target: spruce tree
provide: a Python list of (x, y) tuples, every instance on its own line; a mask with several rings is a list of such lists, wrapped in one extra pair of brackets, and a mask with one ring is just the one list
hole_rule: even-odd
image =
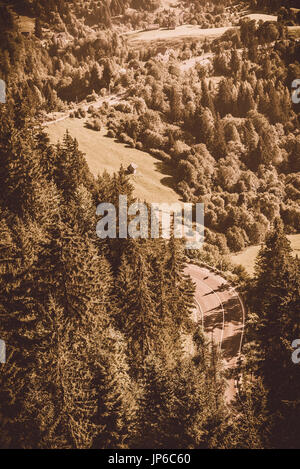
[(128, 347), (130, 362), (136, 376), (141, 376), (143, 373), (143, 368), (146, 357), (153, 349), (158, 328), (158, 319), (152, 292), (150, 280), (150, 270), (141, 247), (136, 243), (131, 250), (123, 256), (116, 283), (116, 293), (119, 297), (118, 302), (118, 313), (116, 318), (116, 322), (121, 332), (125, 334), (128, 342)]
[[(299, 385), (300, 381), (299, 367), (295, 366), (291, 357), (292, 351), (291, 344), (294, 339), (300, 336), (299, 322), (300, 308), (300, 289), (299, 266), (298, 260), (292, 257), (290, 243), (284, 234), (282, 222), (276, 218), (273, 230), (267, 235), (265, 247), (261, 249), (257, 261), (253, 288), (249, 291), (251, 308), (257, 314), (253, 316), (250, 336), (257, 344), (258, 352), (258, 372), (268, 393), (268, 411), (273, 414), (274, 424), (272, 435), (272, 441), (275, 446), (286, 447), (297, 447), (298, 442), (296, 429), (300, 426), (295, 416), (299, 408)], [(292, 425), (295, 429), (295, 435), (286, 429)], [(282, 433), (286, 435), (282, 438)]]

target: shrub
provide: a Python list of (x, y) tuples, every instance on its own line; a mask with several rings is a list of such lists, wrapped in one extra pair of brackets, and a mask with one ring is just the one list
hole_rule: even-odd
[(181, 140), (177, 140), (174, 144), (172, 151), (174, 155), (178, 160), (187, 158), (187, 157), (191, 151), (191, 147), (186, 144), (182, 141)]
[(80, 107), (78, 110), (78, 112), (81, 118), (82, 116), (82, 118), (86, 117), (86, 111), (82, 108)]
[(113, 138), (117, 137), (116, 136), (115, 132), (111, 129), (109, 129), (107, 133), (107, 137)]
[(123, 132), (119, 135), (119, 139), (121, 143), (125, 143), (127, 138), (129, 137)]
[(157, 149), (153, 148), (155, 149), (150, 149), (149, 152), (154, 156), (162, 160), (162, 161), (169, 162), (172, 160), (171, 156), (169, 155), (165, 152), (163, 150)]
[(130, 146), (131, 147), (135, 147), (134, 140), (130, 137), (126, 135), (126, 138), (124, 139), (124, 143)]
[(87, 96), (86, 98), (87, 102), (91, 102), (96, 100), (98, 97), (98, 96), (94, 91), (93, 93)]
[(232, 226), (234, 227), (228, 229), (226, 233), (227, 243), (231, 251), (237, 252), (243, 250), (245, 247), (245, 231), (235, 226)]
[(89, 120), (86, 122), (86, 126), (90, 129), (97, 131), (100, 131), (101, 129), (102, 122), (98, 119), (91, 119), (93, 120)]
[(159, 148), (164, 147), (165, 143), (165, 140), (163, 136), (156, 132), (147, 129), (142, 136), (143, 140), (143, 142), (147, 148)]
[(143, 144), (142, 143), (138, 141), (137, 143), (136, 141), (136, 146), (135, 144), (136, 149), (141, 150), (143, 150)]
[(117, 110), (124, 113), (131, 113), (132, 111), (132, 106), (129, 104), (125, 102), (120, 102), (114, 106), (116, 110)]

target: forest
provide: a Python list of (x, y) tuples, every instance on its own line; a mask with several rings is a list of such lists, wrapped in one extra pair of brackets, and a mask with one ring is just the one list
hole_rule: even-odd
[[(299, 105), (291, 101), (291, 82), (300, 77), (299, 41), (289, 36), (288, 27), (299, 23), (299, 15), (290, 12), (294, 2), (249, 1), (251, 8), (278, 14), (278, 22), (238, 19), (233, 9), (235, 2), (190, 2), (185, 10), (186, 18), (206, 28), (227, 26), (227, 21), (237, 22), (218, 38), (185, 41), (170, 50), (145, 44), (134, 49), (121, 31), (137, 27), (153, 15), (163, 16), (159, 1), (90, 1), (24, 1), (22, 13), (36, 17), (33, 35), (21, 34), (15, 12), (8, 6), (0, 7), (0, 78), (7, 82), (7, 104), (0, 104), (0, 268), (0, 337), (7, 345), (7, 361), (0, 365), (0, 449), (140, 449), (259, 449), (300, 447), (300, 366), (292, 363), (292, 341), (300, 337), (300, 260), (294, 256), (286, 235), (300, 232), (300, 156)], [(67, 112), (71, 119), (88, 119), (95, 131), (107, 126), (108, 136), (137, 149), (148, 151), (173, 170), (176, 190), (184, 202), (204, 203), (206, 232), (204, 251), (186, 253), (181, 239), (98, 239), (96, 205), (107, 201), (118, 207), (119, 194), (126, 194), (130, 203), (135, 200), (133, 183), (123, 167), (114, 173), (93, 176), (76, 139), (68, 132), (55, 144), (50, 142), (43, 120), (53, 112)], [(195, 285), (184, 270), (187, 263), (206, 261), (217, 267), (220, 260), (229, 270), (243, 297), (247, 311), (243, 352), (237, 368), (230, 371), (238, 384), (235, 398), (229, 404), (224, 397), (230, 372), (224, 368), (219, 348), (192, 319)], [(228, 254), (254, 244), (261, 244), (253, 278), (248, 276), (242, 266), (234, 269), (228, 262)], [(118, 104), (94, 107), (92, 102), (110, 91), (121, 92), (124, 97)], [(182, 64), (200, 57), (208, 60), (186, 70)], [(185, 353), (185, 339), (190, 336), (195, 353)], [(89, 97), (91, 105), (87, 113), (79, 104)]]

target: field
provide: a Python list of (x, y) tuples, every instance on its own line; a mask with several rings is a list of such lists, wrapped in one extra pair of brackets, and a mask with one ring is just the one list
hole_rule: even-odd
[(232, 27), (226, 27), (203, 29), (197, 25), (183, 25), (177, 27), (173, 30), (164, 29), (160, 29), (151, 31), (136, 31), (125, 34), (131, 42), (145, 41), (172, 40), (179, 38), (197, 38), (202, 39), (208, 38), (212, 39), (221, 36), (229, 29)]
[(31, 34), (34, 30), (35, 25), (35, 21), (34, 19), (27, 16), (24, 16), (20, 15), (18, 21), (19, 21), (20, 31), (25, 32), (31, 32)]
[(8, 1), (4, 1), (0, 0), (0, 6), (8, 6), (11, 11), (14, 15), (19, 27), (21, 32), (28, 32), (32, 33), (34, 30), (35, 24), (35, 20), (34, 18), (23, 15), (24, 9), (22, 5), (22, 2), (12, 1), (14, 0)]
[[(129, 41), (135, 45), (140, 42), (162, 41), (169, 42), (176, 39), (189, 38), (206, 39), (204, 38), (214, 39), (223, 35), (228, 29), (232, 29), (232, 26), (203, 29), (198, 25), (184, 24), (186, 25), (177, 26), (175, 30), (170, 30), (163, 28), (157, 30), (147, 31), (142, 30), (126, 33), (123, 35), (128, 37)], [(277, 21), (277, 17), (278, 16), (258, 13), (244, 15), (243, 18), (247, 18), (258, 21)]]
[(130, 176), (135, 189), (135, 193), (136, 197), (147, 202), (170, 203), (179, 202), (180, 198), (173, 188), (173, 180), (172, 175), (162, 162), (145, 152), (130, 148), (105, 136), (106, 128), (99, 132), (94, 131), (84, 127), (84, 120), (74, 119), (69, 118), (51, 125), (47, 129), (52, 143), (62, 140), (63, 136), (68, 128), (71, 135), (77, 139), (80, 150), (85, 153), (87, 162), (92, 173), (96, 176), (106, 170), (111, 174), (119, 170), (121, 164), (126, 168), (131, 162), (136, 163), (138, 167), (136, 175)]
[(292, 38), (296, 39), (300, 39), (300, 26), (289, 26), (288, 29), (289, 37)]
[[(231, 261), (235, 264), (240, 264), (244, 266), (249, 275), (253, 275), (254, 271), (254, 267), (256, 258), (260, 249), (260, 245), (252, 246), (246, 249), (242, 252), (238, 254), (231, 256)], [(293, 254), (300, 256), (300, 234), (295, 235), (289, 235), (288, 238), (291, 242), (291, 246), (293, 250)]]
[(249, 18), (250, 20), (261, 21), (259, 20), (266, 21), (277, 21), (277, 16), (273, 15), (264, 14), (260, 13), (255, 13), (251, 14), (248, 14), (242, 17), (245, 18)]
[(171, 0), (162, 0), (161, 3), (162, 7), (160, 8), (167, 8), (165, 9), (175, 6), (177, 6), (178, 2), (179, 1)]

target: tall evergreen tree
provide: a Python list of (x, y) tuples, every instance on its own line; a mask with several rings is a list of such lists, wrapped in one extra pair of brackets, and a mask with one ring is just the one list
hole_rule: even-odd
[[(256, 272), (253, 288), (250, 292), (252, 299), (250, 303), (256, 315), (252, 319), (253, 323), (251, 336), (257, 342), (258, 356), (258, 373), (261, 377), (268, 393), (268, 410), (274, 417), (274, 423), (271, 442), (276, 447), (299, 447), (298, 434), (299, 422), (295, 415), (299, 412), (300, 374), (299, 367), (295, 366), (291, 357), (292, 353), (291, 342), (300, 336), (299, 322), (300, 308), (300, 291), (299, 260), (292, 258), (290, 243), (284, 234), (282, 222), (276, 219), (273, 231), (270, 232), (266, 239), (266, 245), (261, 250), (257, 259)], [(291, 427), (295, 428), (295, 433), (288, 431)]]

